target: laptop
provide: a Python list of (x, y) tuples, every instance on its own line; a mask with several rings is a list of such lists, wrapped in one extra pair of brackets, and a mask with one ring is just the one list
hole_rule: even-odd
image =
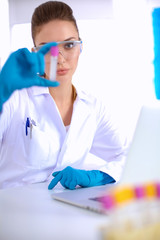
[[(133, 137), (132, 142), (129, 149), (121, 179), (117, 185), (135, 184), (142, 184), (149, 181), (160, 181), (160, 102), (156, 101), (153, 105), (146, 105), (142, 107), (140, 113), (135, 130)], [(108, 189), (109, 189), (115, 186), (115, 184), (110, 184), (106, 185), (87, 188), (78, 188), (74, 190), (69, 190), (65, 189), (63, 192), (57, 193), (52, 194), (53, 199), (67, 203), (79, 207), (94, 211), (101, 213), (106, 213), (101, 204), (99, 200), (100, 197), (107, 193)]]

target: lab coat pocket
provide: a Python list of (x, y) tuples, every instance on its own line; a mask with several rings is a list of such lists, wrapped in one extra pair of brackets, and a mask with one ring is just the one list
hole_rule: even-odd
[(41, 130), (38, 126), (32, 125), (32, 126), (27, 128), (26, 134), (23, 134), (24, 138), (24, 154), (29, 166), (35, 168), (41, 168), (45, 167), (50, 164), (50, 153), (51, 143), (52, 145), (51, 137), (45, 132)]

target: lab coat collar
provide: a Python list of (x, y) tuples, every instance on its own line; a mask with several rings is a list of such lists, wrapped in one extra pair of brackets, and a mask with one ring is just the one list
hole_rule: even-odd
[[(31, 87), (30, 90), (34, 96), (42, 95), (45, 94), (49, 94), (49, 89), (48, 87), (44, 87), (34, 86), (35, 87)], [(92, 98), (90, 94), (86, 94), (83, 90), (79, 89), (76, 88), (77, 98), (77, 99), (81, 100), (85, 102), (92, 102)]]
[(89, 94), (86, 94), (83, 90), (79, 89), (76, 88), (77, 95), (77, 99), (79, 99), (85, 102), (92, 102), (93, 101), (93, 97)]

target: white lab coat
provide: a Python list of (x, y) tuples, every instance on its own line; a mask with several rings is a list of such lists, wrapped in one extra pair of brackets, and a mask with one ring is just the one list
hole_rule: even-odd
[[(118, 134), (117, 130), (113, 126), (109, 114), (101, 102), (94, 97), (81, 91), (77, 91), (77, 97), (74, 103), (73, 112), (70, 126), (67, 132), (57, 107), (47, 88), (39, 87), (32, 87), (32, 88), (15, 91), (7, 102), (3, 106), (3, 110), (0, 116), (0, 188), (10, 187), (20, 185), (45, 181), (51, 176), (52, 172), (63, 169), (67, 166), (71, 166), (80, 169), (85, 168), (85, 162), (90, 153), (95, 155), (100, 159), (105, 160), (105, 165), (98, 167), (95, 165), (94, 169), (99, 169), (109, 174), (118, 181), (124, 162), (126, 146)], [(26, 136), (26, 121), (27, 117), (34, 121), (36, 126), (33, 125), (32, 132), (32, 136), (30, 136), (30, 128), (27, 128), (28, 134)]]

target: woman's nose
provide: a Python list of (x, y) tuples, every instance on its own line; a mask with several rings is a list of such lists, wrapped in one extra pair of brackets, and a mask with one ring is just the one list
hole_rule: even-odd
[(65, 57), (62, 52), (63, 51), (59, 51), (58, 58), (58, 64), (60, 64), (64, 63), (66, 59), (65, 58)]

